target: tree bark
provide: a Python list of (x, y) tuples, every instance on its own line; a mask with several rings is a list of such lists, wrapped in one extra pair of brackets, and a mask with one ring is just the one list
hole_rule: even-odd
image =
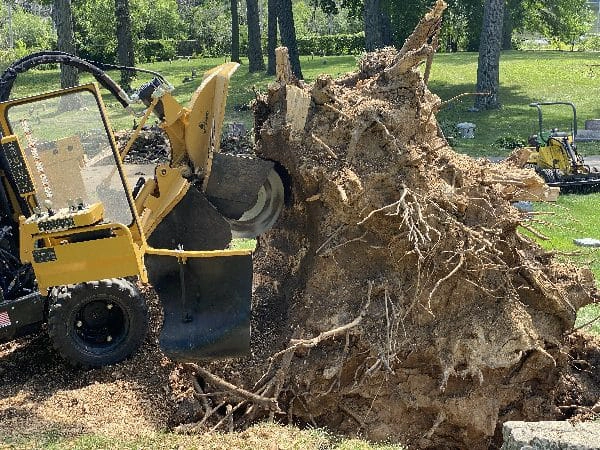
[(391, 44), (392, 37), (390, 17), (382, 10), (381, 0), (365, 0), (363, 11), (364, 22), (365, 42), (365, 49), (368, 51), (373, 51), (377, 49)]
[(484, 13), (479, 52), (477, 76), (477, 92), (486, 92), (490, 94), (477, 96), (475, 102), (475, 108), (480, 109), (495, 109), (501, 107), (498, 96), (499, 82), (499, 65), (502, 40), (502, 29), (505, 0), (486, 0), (484, 8)]
[(502, 50), (512, 50), (512, 37), (514, 26), (514, 22), (510, 13), (509, 8), (505, 6), (504, 10), (503, 25), (502, 30), (503, 28), (502, 39)]
[(278, 9), (277, 14), (278, 18), (279, 30), (281, 36), (282, 44), (288, 48), (290, 61), (293, 73), (299, 79), (303, 78), (299, 59), (299, 55), (296, 38), (295, 28), (292, 9), (292, 4), (291, 0), (278, 0)]
[[(129, 0), (115, 0), (115, 14), (116, 24), (117, 46), (117, 58), (120, 65), (132, 67), (135, 64), (131, 16), (130, 11)], [(132, 76), (131, 72), (122, 70), (120, 82), (123, 89), (128, 90), (132, 89), (130, 85)]]
[[(57, 32), (57, 46), (59, 51), (66, 52), (72, 54), (76, 54), (75, 40), (74, 37), (72, 12), (71, 7), (71, 0), (54, 0), (52, 15)], [(65, 65), (61, 65), (61, 87), (64, 88), (75, 86), (79, 83), (78, 70), (74, 67)]]
[(231, 18), (232, 22), (231, 33), (231, 61), (240, 63), (239, 48), (239, 23), (238, 4), (237, 0), (231, 0)]
[(268, 0), (267, 9), (268, 13), (267, 38), (267, 57), (268, 61), (267, 66), (267, 75), (275, 75), (276, 69), (275, 49), (277, 46), (277, 11), (278, 9), (277, 0)]
[(247, 12), (248, 34), (248, 48), (249, 68), (249, 72), (254, 72), (263, 71), (265, 67), (262, 50), (259, 16), (258, 0), (247, 0)]

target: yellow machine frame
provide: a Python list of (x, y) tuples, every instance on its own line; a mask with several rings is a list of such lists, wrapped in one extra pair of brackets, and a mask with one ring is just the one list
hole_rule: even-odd
[[(143, 282), (149, 281), (143, 259), (146, 254), (169, 256), (184, 264), (190, 258), (250, 255), (252, 250), (230, 250), (192, 251), (155, 249), (148, 246), (146, 236), (183, 196), (189, 188), (189, 182), (181, 176), (185, 167), (174, 164), (182, 161), (186, 146), (189, 156), (208, 170), (210, 155), (219, 141), (227, 82), (238, 64), (227, 64), (209, 72), (191, 102), (201, 101), (208, 106), (204, 114), (198, 107), (190, 118), (190, 110), (180, 107), (169, 93), (164, 93), (161, 97), (165, 110), (165, 128), (173, 144), (173, 166), (166, 164), (157, 166), (155, 179), (149, 181), (135, 201), (123, 172), (121, 159), (114, 136), (106, 118), (106, 112), (97, 85), (93, 83), (59, 91), (7, 102), (0, 104), (0, 125), (4, 135), (2, 144), (18, 141), (17, 137), (13, 135), (7, 119), (7, 110), (14, 105), (34, 102), (68, 93), (86, 90), (95, 96), (122, 182), (134, 219), (130, 225), (104, 222), (104, 209), (100, 203), (87, 206), (83, 212), (66, 213), (73, 223), (66, 229), (48, 231), (40, 228), (40, 221), (33, 216), (25, 217), (17, 197), (21, 196), (32, 210), (39, 207), (34, 191), (17, 194), (11, 189), (5, 174), (1, 174), (19, 225), (20, 247), (20, 256), (23, 263), (31, 263), (35, 272), (40, 292), (44, 295), (51, 287), (55, 286), (116, 277), (139, 276)], [(184, 128), (184, 122), (199, 120), (202, 113), (207, 122), (207, 127), (185, 135), (180, 133)], [(84, 236), (104, 230), (106, 237), (86, 240)], [(27, 159), (18, 144), (23, 162), (27, 165)], [(213, 141), (206, 147), (206, 139)], [(161, 194), (155, 196), (157, 189)], [(46, 222), (53, 219), (45, 217)], [(202, 149), (209, 148), (208, 153)]]

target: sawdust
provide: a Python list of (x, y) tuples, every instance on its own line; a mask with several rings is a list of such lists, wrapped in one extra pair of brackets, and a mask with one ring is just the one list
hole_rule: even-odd
[(184, 421), (195, 420), (186, 404), (190, 381), (180, 376), (177, 367), (160, 353), (156, 342), (160, 315), (156, 297), (146, 288), (145, 294), (152, 313), (152, 325), (150, 333), (141, 349), (132, 359), (113, 366), (92, 370), (82, 370), (71, 367), (53, 351), (46, 333), (0, 345), (0, 440), (58, 430), (62, 436), (77, 435), (90, 432), (120, 437), (146, 436)]

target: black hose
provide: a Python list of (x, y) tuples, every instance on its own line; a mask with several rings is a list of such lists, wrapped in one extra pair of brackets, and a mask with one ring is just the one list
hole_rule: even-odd
[(54, 64), (59, 63), (75, 67), (80, 70), (91, 73), (100, 84), (111, 92), (124, 107), (128, 107), (130, 102), (129, 98), (122, 88), (101, 69), (95, 65), (74, 55), (57, 51), (42, 51), (27, 56), (16, 61), (10, 65), (0, 77), (0, 101), (8, 101), (14, 82), (18, 75), (38, 66), (46, 64)]

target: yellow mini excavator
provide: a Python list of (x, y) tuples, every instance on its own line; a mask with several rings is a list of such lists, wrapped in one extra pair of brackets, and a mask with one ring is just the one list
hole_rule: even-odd
[[(531, 136), (529, 140), (531, 153), (526, 165), (534, 168), (539, 175), (543, 178), (549, 186), (560, 187), (562, 193), (579, 193), (596, 191), (600, 190), (600, 171), (597, 167), (586, 165), (583, 158), (577, 151), (575, 140), (577, 132), (577, 117), (575, 104), (568, 102), (536, 102), (528, 105), (537, 109), (539, 129), (538, 134)], [(558, 127), (546, 132), (543, 127), (543, 118), (542, 107), (557, 106), (569, 106), (572, 111), (572, 128), (570, 132), (560, 131)]]
[[(0, 78), (0, 343), (39, 329), (45, 322), (53, 345), (64, 358), (75, 364), (95, 367), (118, 362), (133, 353), (143, 341), (148, 325), (148, 309), (136, 286), (136, 279), (153, 284), (165, 311), (159, 345), (170, 358), (181, 361), (240, 356), (249, 352), (252, 272), (251, 250), (230, 250), (232, 237), (255, 237), (273, 225), (284, 205), (284, 184), (273, 162), (251, 157), (238, 157), (218, 152), (228, 84), (238, 64), (228, 63), (207, 72), (187, 107), (181, 106), (171, 94), (173, 88), (159, 73), (130, 97), (106, 74), (107, 68), (62, 52), (40, 52), (15, 61)], [(134, 191), (129, 188), (122, 162), (151, 113), (157, 117), (171, 144), (170, 162), (157, 165), (151, 178), (139, 180)], [(61, 63), (91, 73), (98, 82), (14, 100), (9, 94), (18, 75), (40, 65)], [(99, 92), (98, 84), (109, 90), (126, 109), (143, 103), (140, 122), (126, 146), (118, 150)]]

